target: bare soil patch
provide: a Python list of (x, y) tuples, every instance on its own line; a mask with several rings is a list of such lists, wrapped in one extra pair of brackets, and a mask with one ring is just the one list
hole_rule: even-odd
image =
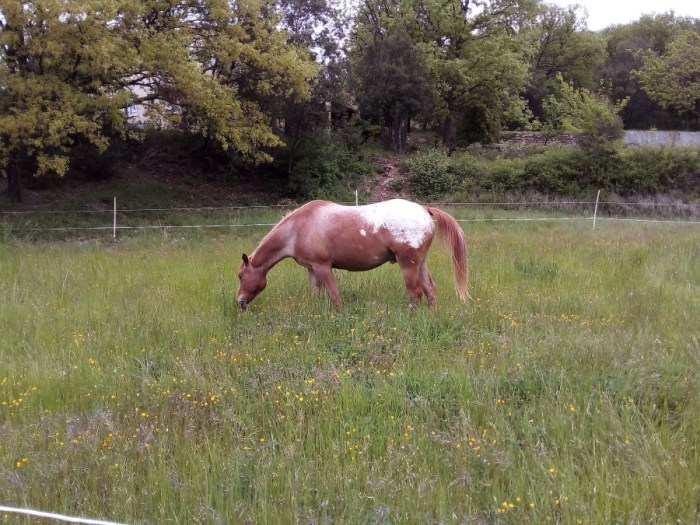
[(375, 176), (366, 178), (361, 189), (362, 193), (370, 195), (370, 202), (377, 202), (397, 198), (410, 198), (410, 192), (407, 180), (405, 174), (401, 171), (400, 161), (397, 156), (379, 154), (375, 154), (371, 158), (372, 163), (378, 166), (378, 172)]

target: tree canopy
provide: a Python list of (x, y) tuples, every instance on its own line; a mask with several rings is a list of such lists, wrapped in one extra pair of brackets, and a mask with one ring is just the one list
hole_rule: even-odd
[(671, 109), (688, 118), (690, 122), (700, 120), (700, 34), (687, 30), (682, 32), (669, 44), (666, 52), (658, 55), (652, 52), (648, 52), (643, 59), (643, 66), (636, 72), (636, 76), (640, 81), (644, 90), (657, 104), (666, 109)]
[(542, 117), (542, 103), (545, 98), (558, 90), (558, 76), (578, 87), (593, 89), (597, 87), (596, 71), (602, 64), (605, 57), (605, 42), (603, 38), (586, 30), (586, 18), (580, 12), (578, 6), (573, 5), (566, 8), (546, 3), (538, 16), (538, 36), (535, 53), (530, 70), (530, 82), (526, 90), (526, 96), (533, 114), (538, 117)]
[(672, 12), (653, 16), (644, 16), (632, 23), (613, 27), (603, 31), (601, 35), (606, 41), (606, 59), (603, 67), (598, 73), (601, 83), (606, 87), (607, 93), (613, 102), (628, 100), (621, 113), (626, 129), (646, 129), (653, 127), (660, 129), (674, 129), (686, 127), (690, 129), (700, 129), (697, 123), (693, 126), (675, 111), (663, 107), (642, 88), (640, 78), (635, 72), (640, 70), (644, 64), (644, 57), (651, 54), (658, 56), (666, 54), (668, 47), (681, 32), (688, 30), (700, 35), (700, 20), (676, 17)]
[(138, 103), (148, 106), (147, 118), (200, 133), (255, 160), (270, 159), (264, 148), (282, 143), (272, 128), (272, 115), (266, 109), (265, 100), (277, 98), (303, 99), (309, 96), (309, 80), (317, 70), (308, 49), (288, 42), (286, 33), (278, 28), (280, 17), (273, 3), (254, 0), (198, 0), (132, 0), (71, 2), (60, 0), (2, 2), (0, 13), (0, 144), (4, 169), (10, 180), (10, 190), (18, 195), (20, 174), (23, 169), (39, 174), (52, 171), (63, 175), (67, 168), (67, 153), (77, 141), (86, 141), (103, 150), (112, 136), (127, 132), (125, 108)]
[(555, 131), (567, 131), (577, 134), (579, 145), (592, 154), (601, 154), (607, 152), (612, 144), (622, 137), (623, 129), (622, 121), (618, 115), (621, 106), (615, 107), (606, 97), (595, 94), (584, 88), (575, 88), (572, 83), (565, 82), (560, 74), (557, 78), (559, 85), (558, 93), (549, 96), (544, 102), (544, 112), (546, 119), (546, 126), (550, 127)]
[(422, 50), (429, 72), (429, 80), (434, 102), (429, 109), (433, 119), (441, 127), (443, 142), (448, 145), (454, 139), (456, 126), (465, 125), (477, 131), (476, 135), (483, 138), (499, 127), (503, 120), (512, 116), (513, 109), (522, 107), (519, 95), (526, 85), (528, 69), (534, 50), (534, 35), (533, 28), (536, 2), (528, 0), (490, 0), (476, 4), (455, 0), (367, 0), (360, 7), (351, 44), (356, 56), (362, 56), (364, 49), (373, 46), (387, 34), (404, 31), (412, 44)]
[(366, 118), (375, 118), (387, 125), (390, 130), (390, 144), (395, 152), (401, 152), (405, 141), (409, 119), (419, 113), (431, 100), (431, 92), (428, 80), (428, 70), (422, 54), (412, 43), (406, 33), (396, 30), (386, 37), (376, 39), (366, 46), (356, 64), (356, 73), (360, 81), (358, 92), (358, 101), (361, 109)]

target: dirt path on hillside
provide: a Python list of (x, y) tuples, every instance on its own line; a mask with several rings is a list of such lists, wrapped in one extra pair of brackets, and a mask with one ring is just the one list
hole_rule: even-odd
[(368, 177), (360, 190), (363, 194), (371, 196), (367, 199), (371, 202), (377, 202), (395, 198), (410, 198), (410, 193), (406, 179), (400, 168), (400, 160), (394, 156), (382, 154), (374, 154), (371, 159), (373, 164), (377, 165), (379, 173), (372, 177)]

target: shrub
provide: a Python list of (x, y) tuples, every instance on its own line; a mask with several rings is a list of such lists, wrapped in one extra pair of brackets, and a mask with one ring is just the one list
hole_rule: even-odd
[(609, 189), (619, 194), (644, 194), (661, 193), (676, 191), (697, 195), (700, 191), (696, 182), (697, 175), (700, 170), (700, 152), (692, 149), (680, 148), (659, 148), (648, 147), (644, 148), (630, 148), (620, 151), (620, 161), (616, 169), (611, 173), (608, 181)]
[(289, 178), (289, 188), (292, 193), (300, 197), (308, 199), (320, 199), (349, 200), (352, 193), (352, 186), (358, 183), (360, 175), (367, 173), (368, 167), (345, 143), (333, 135), (329, 135), (325, 132), (319, 132), (305, 143), (297, 154), (297, 158)]
[(587, 149), (568, 147), (548, 147), (544, 152), (525, 158), (497, 158), (488, 161), (469, 154), (449, 156), (443, 152), (434, 149), (406, 160), (403, 165), (409, 172), (410, 189), (416, 197), (422, 199), (438, 199), (448, 195), (462, 199), (514, 192), (553, 195), (572, 197), (590, 195), (600, 189), (622, 195), (682, 192), (690, 197), (700, 196), (700, 152), (692, 149), (668, 148), (623, 148), (618, 146), (596, 156)]
[(417, 197), (422, 199), (439, 198), (458, 189), (457, 178), (451, 165), (451, 159), (443, 152), (432, 148), (427, 152), (411, 158), (404, 162), (404, 168), (409, 171), (409, 182), (412, 193)]
[(572, 148), (562, 148), (560, 149), (551, 149), (542, 154), (527, 160), (523, 168), (522, 177), (515, 189), (526, 191), (535, 191), (545, 193), (571, 195), (579, 195), (587, 185), (581, 181), (584, 177), (583, 163), (585, 159), (580, 150)]
[(413, 194), (419, 198), (430, 199), (442, 198), (447, 195), (451, 195), (478, 186), (483, 171), (479, 162), (469, 154), (450, 156), (439, 150), (432, 149), (427, 152), (411, 158), (404, 163), (404, 168), (410, 172), (409, 183)]
[(525, 164), (522, 160), (500, 159), (493, 162), (487, 176), (483, 178), (482, 187), (484, 190), (502, 192), (516, 190), (520, 189), (524, 179), (524, 170)]
[(451, 157), (452, 161), (452, 170), (457, 180), (458, 188), (465, 190), (471, 187), (475, 187), (481, 185), (485, 170), (482, 168), (482, 163), (472, 156), (468, 154), (464, 154)]
[(358, 117), (355, 117), (347, 121), (340, 121), (335, 124), (334, 134), (339, 141), (344, 144), (353, 151), (359, 151), (362, 145), (366, 144), (370, 139), (379, 137), (380, 133), (380, 127)]

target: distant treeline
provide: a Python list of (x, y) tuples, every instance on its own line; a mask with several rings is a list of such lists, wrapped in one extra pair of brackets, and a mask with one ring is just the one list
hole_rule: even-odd
[[(347, 8), (332, 0), (258, 0), (182, 2), (85, 1), (61, 2), (39, 0), (29, 3), (3, 2), (0, 12), (0, 167), (12, 199), (20, 199), (23, 181), (46, 174), (64, 175), (74, 168), (75, 149), (90, 147), (103, 154), (117, 140), (141, 141), (149, 129), (171, 129), (200, 138), (201, 156), (234, 173), (269, 165), (271, 175), (282, 177), (291, 192), (306, 192), (327, 177), (314, 172), (314, 161), (325, 154), (345, 159), (373, 136), (396, 152), (403, 152), (413, 125), (434, 131), (445, 150), (497, 142), (504, 131), (533, 130), (552, 136), (566, 131), (577, 135), (577, 143), (596, 148), (619, 137), (622, 129), (699, 130), (700, 21), (668, 14), (645, 16), (633, 23), (595, 32), (588, 31), (581, 7), (560, 8), (537, 0), (487, 0), (478, 4), (456, 0), (367, 0)], [(341, 176), (356, 164), (343, 161), (336, 166)]]

